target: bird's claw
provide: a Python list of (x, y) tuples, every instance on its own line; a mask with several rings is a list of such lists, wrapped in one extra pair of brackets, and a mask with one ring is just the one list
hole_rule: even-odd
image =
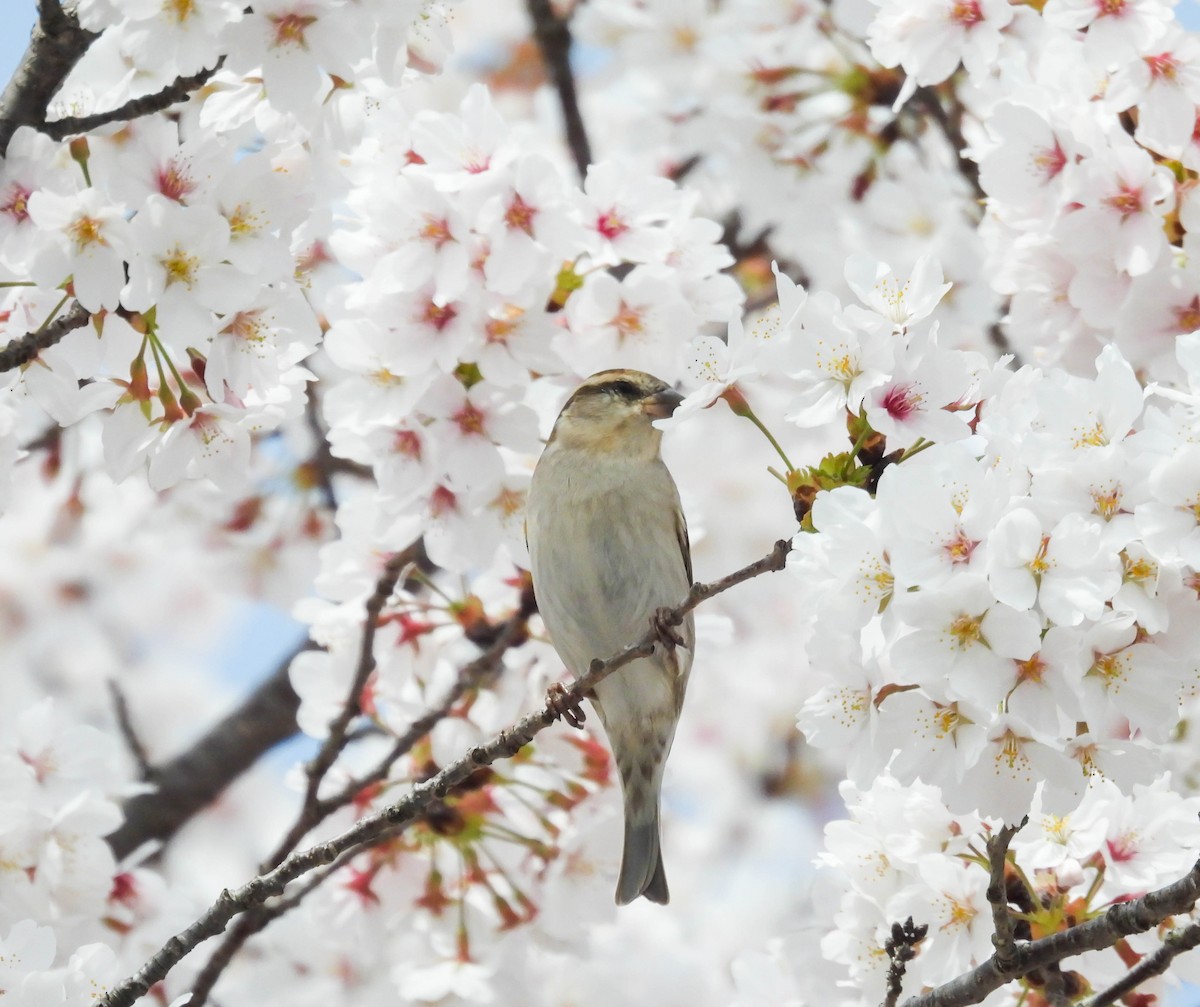
[(550, 709), (555, 715), (556, 719), (563, 719), (572, 727), (578, 730), (582, 730), (586, 719), (578, 698), (570, 695), (561, 683), (553, 683), (547, 691), (547, 702)]
[(650, 620), (652, 628), (662, 643), (669, 650), (685, 646), (685, 642), (676, 627), (677, 623), (675, 615), (672, 609), (665, 607), (660, 607), (655, 611)]

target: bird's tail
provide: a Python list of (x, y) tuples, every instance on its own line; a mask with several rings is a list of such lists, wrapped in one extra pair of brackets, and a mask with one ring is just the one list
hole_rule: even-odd
[(642, 788), (628, 785), (626, 780), (624, 846), (616, 894), (616, 903), (623, 906), (640, 896), (659, 904), (669, 903), (669, 893), (660, 848), (659, 799), (656, 786), (648, 792)]

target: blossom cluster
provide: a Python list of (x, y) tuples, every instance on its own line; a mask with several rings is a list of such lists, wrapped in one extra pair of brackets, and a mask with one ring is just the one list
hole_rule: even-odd
[[(117, 976), (117, 961), (95, 923), (111, 911), (121, 914), (120, 899), (113, 900), (116, 866), (105, 837), (122, 819), (116, 801), (127, 789), (117, 740), (90, 726), (73, 722), (48, 698), (20, 713), (5, 711), (0, 746), (0, 808), (3, 812), (0, 840), (0, 988), (5, 1001), (26, 1006), (82, 1003), (92, 988)], [(54, 958), (58, 941), (73, 951), (61, 966)]]
[[(847, 406), (896, 448), (872, 495), (849, 483), (816, 496), (809, 519), (818, 534), (798, 536), (791, 562), (801, 581), (800, 596), (822, 628), (808, 651), (831, 681), (806, 703), (799, 722), (810, 740), (856, 752), (851, 777), (864, 782), (889, 765), (898, 778), (939, 784), (951, 806), (1019, 821), (1040, 782), (1050, 811), (1069, 812), (1094, 772), (1131, 784), (1163, 768), (1164, 750), (1195, 690), (1190, 655), (1197, 623), (1195, 439), (1200, 423), (1192, 390), (1200, 380), (1195, 365), (1200, 333), (1178, 339), (1178, 365), (1189, 377), (1182, 398), (1148, 396), (1115, 346), (1102, 351), (1094, 378), (978, 365), (913, 335), (908, 346), (925, 342), (921, 367), (872, 371), (866, 330), (855, 348), (838, 350)], [(808, 303), (803, 305), (780, 349), (806, 343)], [(921, 418), (925, 411), (939, 411), (940, 435)], [(848, 333), (862, 309), (841, 313)]]
[[(687, 510), (698, 577), (726, 574), (804, 521), (786, 574), (745, 584), (697, 612), (697, 660), (663, 798), (673, 908), (613, 910), (620, 804), (600, 734), (549, 730), (521, 755), (473, 778), (403, 834), (345, 864), (236, 958), (214, 994), (221, 1004), (430, 1002), (679, 1003), (878, 1001), (883, 941), (899, 914), (931, 925), (906, 989), (947, 979), (988, 955), (983, 836), (1033, 809), (1013, 848), (1029, 900), (1094, 909), (1178, 876), (1195, 855), (1194, 802), (1156, 781), (1164, 768), (1191, 770), (1200, 543), (1200, 314), (1196, 306), (1197, 47), (1160, 0), (1014, 5), (992, 0), (836, 0), (828, 6), (737, 0), (597, 0), (576, 6), (569, 26), (594, 162), (577, 183), (519, 4), (434, 4), (388, 0), (80, 1), (82, 25), (99, 34), (56, 99), (51, 118), (90, 114), (199, 73), (190, 101), (61, 142), (23, 126), (0, 162), (0, 341), (38, 335), (79, 307), (89, 320), (0, 380), (0, 637), (18, 746), (0, 754), (6, 824), (0, 828), (0, 989), (14, 1003), (84, 1002), (92, 990), (131, 972), (222, 888), (244, 879), (287, 828), (294, 798), (268, 770), (203, 813), (153, 870), (107, 852), (128, 770), (90, 728), (53, 726), (46, 693), (72, 724), (111, 722), (102, 679), (124, 682), (147, 735), (153, 756), (177, 750), (220, 693), (184, 662), (233, 594), (269, 599), (304, 621), (315, 646), (290, 663), (303, 733), (324, 739), (365, 657), (374, 661), (349, 744), (319, 794), (356, 790), (317, 834), (346, 828), (540, 702), (562, 669), (530, 608), (521, 512), (534, 456), (570, 386), (603, 366), (642, 367), (691, 391), (663, 443)], [(814, 750), (849, 773), (850, 820), (829, 827), (818, 938), (727, 961), (782, 929), (812, 822)], [(363, 655), (365, 603), (400, 550), (414, 557), (385, 602)], [(464, 677), (501, 628), (520, 622), (519, 643), (475, 679)], [(392, 746), (445, 703), (446, 716), (397, 759)], [(201, 965), (186, 962), (155, 995), (177, 997)], [(1096, 987), (1118, 975), (1111, 952), (1084, 970)]]
[[(992, 872), (987, 842), (997, 836), (1001, 822), (947, 809), (937, 787), (921, 783), (902, 785), (886, 772), (863, 789), (847, 782), (841, 786), (849, 817), (829, 824), (813, 895), (819, 913), (833, 922), (824, 933), (807, 932), (779, 940), (768, 952), (748, 952), (735, 966), (740, 1003), (754, 1004), (763, 989), (771, 989), (771, 1002), (877, 1003), (884, 999), (890, 960), (884, 948), (894, 925), (911, 918), (914, 925), (927, 928), (905, 973), (905, 990), (940, 985), (982, 964), (993, 955), (993, 908), (987, 897)], [(1066, 919), (1089, 920), (1113, 905), (1172, 882), (1192, 866), (1200, 836), (1197, 798), (1180, 799), (1164, 777), (1125, 793), (1109, 780), (1093, 781), (1076, 811), (1062, 817), (1048, 812), (1037, 798), (1029, 808), (1029, 823), (1012, 838), (1003, 872), (1004, 904), (1016, 906), (1015, 937), (1023, 941), (1060, 932)], [(1102, 990), (1123, 977), (1132, 961), (1158, 948), (1160, 934), (1129, 935), (1121, 948), (1087, 952), (1071, 958), (1064, 982), (1071, 998)], [(1037, 987), (1019, 982), (987, 1000), (994, 1004), (1024, 1002)], [(1196, 968), (1183, 959), (1176, 978), (1194, 978)], [(1163, 930), (1193, 922), (1190, 915), (1170, 917)], [(1162, 979), (1139, 989), (1149, 997), (1162, 993)]]

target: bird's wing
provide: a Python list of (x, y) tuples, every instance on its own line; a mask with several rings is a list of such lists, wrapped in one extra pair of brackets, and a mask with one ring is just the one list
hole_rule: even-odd
[(688, 532), (686, 522), (681, 507), (677, 507), (675, 518), (675, 528), (677, 540), (680, 548), (689, 587), (694, 583), (694, 579)]

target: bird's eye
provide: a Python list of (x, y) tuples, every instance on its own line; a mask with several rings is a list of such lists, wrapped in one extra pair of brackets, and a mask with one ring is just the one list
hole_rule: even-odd
[(605, 384), (604, 389), (610, 393), (628, 400), (636, 400), (643, 397), (643, 390), (631, 382), (626, 380), (616, 380)]

